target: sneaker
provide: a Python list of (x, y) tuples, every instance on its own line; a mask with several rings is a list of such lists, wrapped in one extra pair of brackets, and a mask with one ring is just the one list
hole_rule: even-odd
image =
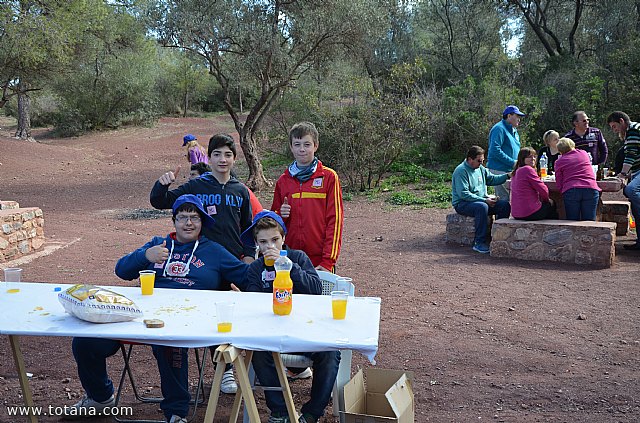
[(188, 423), (188, 421), (186, 418), (176, 415), (172, 415), (171, 420), (170, 418), (169, 423)]
[(278, 416), (270, 415), (270, 416), (267, 423), (290, 423), (290, 419), (289, 419), (288, 415)]
[(490, 250), (488, 246), (486, 244), (482, 243), (475, 243), (473, 246), (472, 250), (480, 253), (485, 254), (486, 254), (490, 252)]
[(79, 402), (69, 407), (65, 407), (65, 417), (72, 417), (83, 418), (87, 416), (97, 416), (101, 415), (103, 410), (106, 408), (115, 406), (115, 399), (113, 395), (110, 398), (103, 402), (99, 402), (92, 399), (85, 395)]
[(306, 379), (311, 378), (313, 374), (311, 369), (307, 367), (306, 369), (299, 373), (294, 373), (288, 369), (287, 370), (287, 376), (289, 380), (293, 380)]
[(315, 417), (310, 414), (306, 413), (305, 413), (301, 415), (298, 421), (298, 423), (316, 423), (318, 422), (318, 418)]
[(233, 369), (228, 369), (230, 370), (225, 371), (222, 378), (221, 387), (221, 392), (228, 394), (236, 394), (238, 387), (233, 373)]

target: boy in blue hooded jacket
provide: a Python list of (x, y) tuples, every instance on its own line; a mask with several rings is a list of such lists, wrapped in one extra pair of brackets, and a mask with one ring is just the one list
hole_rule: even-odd
[[(216, 290), (222, 289), (222, 278), (239, 283), (245, 279), (248, 266), (234, 256), (219, 244), (201, 235), (202, 226), (212, 226), (215, 222), (205, 211), (201, 201), (194, 195), (188, 194), (178, 197), (173, 206), (173, 219), (175, 231), (164, 237), (155, 237), (142, 247), (123, 257), (116, 264), (115, 272), (121, 279), (130, 280), (138, 278), (140, 270), (152, 270), (156, 272), (155, 287), (162, 288)], [(84, 416), (98, 414), (106, 408), (114, 406), (113, 385), (107, 374), (106, 358), (115, 354), (120, 349), (120, 341), (98, 338), (73, 338), (72, 350), (78, 367), (79, 378), (86, 393), (83, 399), (71, 407), (70, 415)], [(158, 364), (163, 398), (160, 406), (169, 423), (186, 423), (190, 399), (188, 379), (188, 349), (151, 345)]]

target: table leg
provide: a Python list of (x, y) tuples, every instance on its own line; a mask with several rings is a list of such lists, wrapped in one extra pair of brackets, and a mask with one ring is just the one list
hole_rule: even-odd
[[(248, 369), (243, 358), (240, 354), (241, 350), (230, 346), (225, 352), (225, 359), (234, 363), (238, 378), (238, 383), (241, 390), (250, 421), (252, 423), (260, 423), (260, 419), (252, 388), (248, 376)], [(237, 418), (237, 412), (235, 417)]]
[(298, 422), (298, 417), (293, 400), (287, 378), (285, 366), (283, 365), (279, 352), (272, 352), (275, 366), (282, 389), (284, 400), (288, 411), (289, 417), (292, 422)]
[(562, 195), (559, 191), (550, 191), (549, 193), (549, 197), (553, 200), (556, 205), (556, 209), (559, 217), (559, 219), (563, 220), (566, 219), (566, 215)]
[[(238, 386), (238, 390), (236, 393), (230, 415), (230, 422), (236, 423), (239, 415), (240, 406), (242, 402), (243, 394), (243, 390), (242, 386)], [(253, 351), (245, 350), (245, 354), (244, 361), (246, 369), (249, 369), (250, 364), (252, 359)], [(248, 382), (251, 383), (251, 380)], [(250, 393), (253, 394), (253, 392)]]
[[(204, 421), (206, 423), (213, 423), (218, 402), (221, 383), (226, 364), (233, 364), (237, 373), (239, 388), (230, 417), (230, 422), (235, 422), (237, 419), (240, 400), (238, 398), (238, 393), (241, 395), (244, 400), (251, 423), (260, 423), (258, 410), (248, 377), (247, 367), (241, 354), (242, 350), (229, 345), (221, 345), (216, 350), (214, 357), (216, 364), (216, 369)], [(248, 352), (248, 363), (251, 359), (251, 352)]]
[(34, 405), (32, 394), (27, 376), (23, 358), (19, 344), (19, 337), (15, 335), (9, 335), (9, 339), (12, 350), (15, 365), (18, 375), (20, 384), (24, 398), (24, 402), (30, 411), (28, 417), (28, 421), (31, 423), (37, 423), (38, 421), (37, 417), (32, 412)]

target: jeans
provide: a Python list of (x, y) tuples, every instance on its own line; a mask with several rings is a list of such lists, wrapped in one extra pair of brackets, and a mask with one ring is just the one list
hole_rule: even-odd
[[(301, 412), (310, 414), (318, 418), (324, 416), (324, 411), (331, 398), (332, 391), (337, 374), (340, 360), (340, 351), (330, 351), (327, 352), (297, 353), (313, 359), (313, 377), (310, 397), (309, 401), (302, 406)], [(257, 351), (253, 353), (252, 363), (258, 379), (263, 386), (281, 386), (279, 381), (271, 352)], [(264, 394), (267, 405), (272, 415), (285, 415), (287, 411), (282, 392), (265, 390)]]
[[(506, 186), (506, 182), (502, 184), (494, 186), (494, 189), (497, 196), (504, 200), (509, 201), (510, 197), (510, 193), (507, 189)], [(490, 173), (491, 173), (495, 175), (500, 175), (508, 173), (508, 172), (491, 169), (488, 169)]]
[[(82, 385), (88, 397), (98, 401), (103, 402), (110, 398), (114, 392), (113, 384), (107, 375), (106, 358), (116, 354), (120, 348), (120, 342), (115, 340), (98, 338), (74, 338), (72, 344), (72, 350), (78, 369), (78, 375)], [(168, 421), (174, 414), (183, 417), (188, 416), (190, 396), (188, 389), (188, 349), (151, 345), (153, 352), (157, 360), (160, 375), (163, 398), (160, 406)]]
[(474, 243), (477, 244), (486, 242), (488, 219), (488, 215), (496, 215), (498, 219), (509, 217), (511, 208), (509, 202), (505, 200), (498, 200), (492, 208), (485, 201), (477, 201), (471, 202), (462, 200), (454, 207), (457, 213), (462, 215), (474, 217), (475, 219), (475, 236)]
[(600, 194), (597, 190), (590, 188), (572, 188), (562, 194), (565, 210), (566, 220), (585, 221), (595, 221), (598, 202)]
[[(640, 221), (640, 172), (636, 172), (632, 177), (631, 181), (628, 184), (623, 191), (625, 196), (628, 197), (631, 205), (631, 212), (636, 223), (637, 226)], [(640, 242), (640, 231), (636, 230), (638, 237), (638, 242)]]

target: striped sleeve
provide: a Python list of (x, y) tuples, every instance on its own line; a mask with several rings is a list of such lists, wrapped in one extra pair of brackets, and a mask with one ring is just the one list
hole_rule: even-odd
[(624, 163), (631, 166), (630, 172), (633, 174), (640, 171), (640, 123), (636, 122), (631, 122), (626, 135), (624, 147)]
[(327, 174), (327, 191), (326, 212), (325, 243), (323, 247), (321, 266), (329, 270), (332, 270), (339, 256), (342, 241), (343, 217), (343, 206), (342, 191), (337, 173), (332, 169), (325, 167), (324, 169)]

